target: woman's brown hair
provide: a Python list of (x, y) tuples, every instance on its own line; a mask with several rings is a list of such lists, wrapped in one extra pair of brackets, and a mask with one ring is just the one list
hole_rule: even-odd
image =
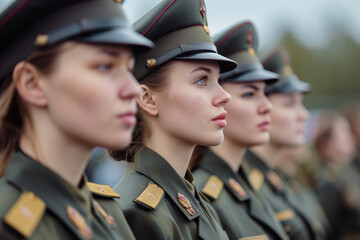
[[(13, 79), (13, 74), (12, 72), (0, 80), (0, 154), (0, 176), (3, 175), (9, 161), (11, 155), (18, 147), (21, 134), (22, 133), (25, 120), (32, 121), (28, 118), (28, 114), (26, 106), (24, 102), (21, 98), (16, 89), (16, 79)], [(61, 50), (61, 45), (50, 49), (37, 52), (31, 55), (28, 59), (24, 60), (25, 64), (32, 64), (43, 74), (49, 74), (54, 68), (56, 58), (59, 54)]]
[[(126, 160), (128, 162), (133, 162), (135, 156), (138, 151), (144, 146), (143, 141), (143, 137), (144, 131), (146, 127), (142, 118), (142, 112), (139, 108), (137, 116), (137, 122), (133, 133), (132, 140), (128, 148), (124, 150), (110, 150), (109, 153), (111, 157), (118, 161)], [(139, 83), (148, 87), (154, 91), (163, 91), (167, 83), (166, 81), (170, 67), (174, 61), (170, 61), (159, 68), (144, 78), (143, 80), (139, 81)]]

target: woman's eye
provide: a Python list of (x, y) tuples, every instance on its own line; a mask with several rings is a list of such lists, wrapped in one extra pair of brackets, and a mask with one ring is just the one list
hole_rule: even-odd
[(196, 82), (197, 85), (204, 86), (207, 84), (207, 78), (205, 77), (203, 77), (198, 80)]
[(255, 95), (254, 94), (253, 92), (247, 92), (249, 93), (245, 93), (241, 95), (242, 97), (246, 98), (250, 98)]
[(111, 70), (112, 68), (112, 64), (108, 63), (106, 64), (101, 64), (97, 65), (97, 69), (103, 72), (107, 72)]

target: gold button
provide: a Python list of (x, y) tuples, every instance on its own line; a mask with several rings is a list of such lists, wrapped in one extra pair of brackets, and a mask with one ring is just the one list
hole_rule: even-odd
[(35, 43), (36, 46), (41, 47), (47, 45), (48, 43), (49, 38), (48, 35), (39, 34), (36, 38)]
[(146, 67), (150, 69), (156, 66), (156, 60), (154, 59), (147, 59), (146, 62)]

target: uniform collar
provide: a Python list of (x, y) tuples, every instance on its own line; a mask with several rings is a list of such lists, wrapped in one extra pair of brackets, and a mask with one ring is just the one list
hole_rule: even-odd
[[(244, 201), (249, 199), (249, 192), (247, 188), (243, 183), (239, 177), (237, 173), (235, 173), (232, 169), (222, 158), (217, 155), (212, 151), (208, 149), (209, 150), (206, 150), (199, 164), (202, 168), (215, 175), (220, 178), (228, 190), (238, 201)], [(246, 192), (246, 196), (241, 196), (231, 187), (229, 179), (234, 179), (245, 191)]]
[(245, 157), (248, 164), (262, 172), (265, 178), (265, 181), (269, 184), (273, 191), (279, 194), (285, 194), (285, 189), (286, 187), (284, 181), (276, 169), (273, 169), (268, 166), (264, 161), (251, 151), (247, 150)]
[[(144, 175), (161, 187), (172, 200), (182, 213), (190, 220), (191, 220), (199, 216), (201, 211), (201, 208), (196, 198), (197, 194), (195, 189), (195, 195), (193, 194), (187, 185), (184, 180), (165, 159), (155, 152), (147, 147), (143, 147), (135, 156), (135, 167), (136, 171)], [(179, 198), (180, 194), (186, 199), (190, 202), (191, 206), (196, 213), (192, 216), (184, 206), (180, 203)], [(188, 182), (192, 183), (193, 179), (191, 173), (187, 171), (186, 177)]]
[(84, 176), (81, 181), (82, 183), (80, 189), (73, 188), (69, 188), (69, 184), (63, 179), (55, 173), (38, 162), (34, 161), (31, 157), (20, 151), (13, 153), (5, 173), (6, 180), (22, 191), (31, 191), (45, 202), (47, 208), (57, 216), (60, 220), (66, 224), (79, 239), (84, 239), (77, 228), (76, 228), (67, 215), (67, 207), (70, 206), (78, 211), (78, 212), (85, 220), (88, 226), (90, 226), (91, 213), (86, 211), (87, 208), (92, 205), (92, 197), (86, 185), (86, 180)]

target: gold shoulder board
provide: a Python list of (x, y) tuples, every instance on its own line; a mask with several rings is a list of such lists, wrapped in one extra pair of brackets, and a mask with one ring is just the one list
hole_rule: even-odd
[(138, 203), (151, 209), (156, 209), (157, 206), (161, 200), (164, 194), (164, 190), (162, 188), (155, 184), (150, 183), (145, 189), (134, 201)]
[(215, 200), (219, 195), (222, 189), (224, 184), (221, 180), (221, 179), (216, 176), (217, 175), (212, 175), (207, 181), (205, 185), (201, 191), (203, 193)]
[(295, 215), (295, 212), (293, 210), (289, 209), (288, 210), (280, 211), (281, 212), (276, 212), (275, 216), (278, 221), (284, 221), (293, 219)]
[(87, 184), (91, 192), (94, 194), (106, 197), (119, 198), (120, 198), (120, 195), (113, 190), (109, 185), (105, 185), (93, 183), (91, 182), (87, 182)]
[(6, 214), (3, 221), (7, 224), (26, 238), (32, 237), (31, 236), (38, 225), (46, 209), (46, 204), (38, 197), (34, 193), (30, 192), (23, 192), (19, 198)]
[(251, 184), (255, 190), (259, 190), (261, 187), (264, 181), (264, 177), (263, 173), (259, 170), (258, 169), (254, 169), (250, 172), (249, 176), (249, 180)]

